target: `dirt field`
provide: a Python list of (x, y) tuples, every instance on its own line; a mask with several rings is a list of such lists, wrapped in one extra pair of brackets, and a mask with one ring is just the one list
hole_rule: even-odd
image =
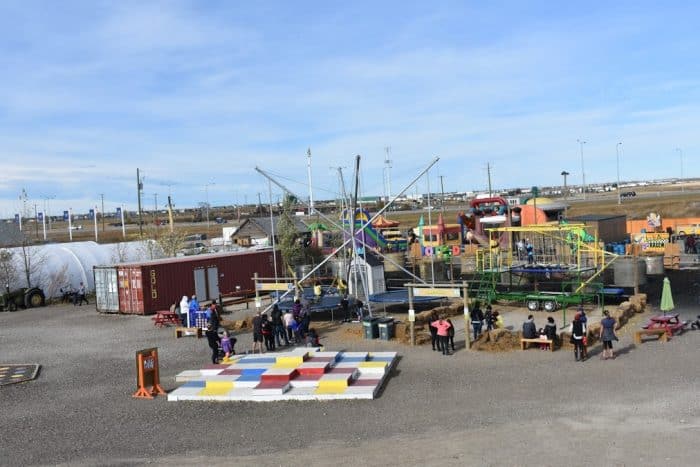
[[(458, 352), (447, 358), (425, 346), (414, 348), (394, 343), (341, 338), (343, 325), (324, 335), (327, 348), (367, 350), (390, 349), (399, 351), (402, 358), (380, 397), (373, 401), (262, 403), (194, 403), (138, 400), (130, 397), (135, 389), (134, 350), (154, 346), (159, 347), (164, 388), (175, 388), (174, 376), (182, 370), (198, 368), (209, 356), (205, 340), (173, 338), (173, 329), (155, 329), (149, 317), (98, 315), (92, 307), (55, 306), (0, 315), (0, 352), (2, 363), (41, 363), (43, 368), (37, 381), (0, 388), (2, 427), (0, 465), (133, 465), (137, 464), (174, 465), (413, 465), (591, 465), (698, 465), (694, 449), (700, 430), (697, 364), (700, 332), (690, 331), (666, 344), (650, 342), (634, 347), (628, 332), (621, 333), (620, 356), (615, 361), (599, 361), (599, 346), (591, 348), (592, 360), (577, 364), (569, 352), (518, 351), (495, 354), (463, 350), (463, 334), (458, 333)], [(239, 350), (250, 344), (250, 334), (240, 334)], [(506, 315), (506, 324), (520, 326), (520, 316)], [(644, 317), (640, 315), (627, 328), (637, 327)]]

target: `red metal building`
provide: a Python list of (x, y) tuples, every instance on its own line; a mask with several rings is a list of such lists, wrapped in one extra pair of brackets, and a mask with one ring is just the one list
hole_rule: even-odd
[[(95, 269), (101, 269), (100, 274), (95, 274), (96, 283), (101, 280), (117, 281), (116, 287), (112, 284), (101, 284), (100, 290), (104, 293), (118, 293), (119, 313), (136, 314), (149, 314), (168, 309), (172, 303), (179, 303), (183, 295), (196, 295), (199, 302), (220, 298), (220, 295), (230, 293), (239, 289), (255, 289), (252, 278), (255, 272), (262, 277), (274, 277), (273, 253), (271, 249), (250, 251), (190, 256), (136, 263), (126, 263), (113, 266), (117, 274), (104, 274), (104, 267)], [(277, 254), (278, 270), (282, 270), (281, 254)], [(98, 311), (110, 311), (100, 309), (100, 301), (98, 296)]]

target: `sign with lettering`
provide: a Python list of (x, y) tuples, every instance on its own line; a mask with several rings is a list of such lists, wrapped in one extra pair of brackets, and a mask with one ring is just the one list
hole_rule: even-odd
[(139, 398), (153, 399), (153, 395), (163, 394), (167, 394), (160, 385), (159, 377), (158, 348), (150, 348), (137, 351), (136, 354), (137, 378), (137, 390), (132, 397)]
[(423, 288), (416, 287), (414, 290), (414, 296), (437, 297), (441, 297), (460, 298), (460, 290), (457, 288)]
[(285, 291), (290, 290), (294, 288), (294, 283), (257, 283), (256, 286), (257, 290), (264, 291)]

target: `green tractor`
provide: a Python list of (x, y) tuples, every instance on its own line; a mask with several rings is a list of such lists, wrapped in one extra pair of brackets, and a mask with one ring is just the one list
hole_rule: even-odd
[(11, 291), (7, 288), (5, 293), (0, 294), (0, 311), (15, 311), (19, 308), (32, 308), (46, 305), (45, 304), (45, 296), (43, 290), (37, 287), (33, 287), (29, 288), (22, 288)]

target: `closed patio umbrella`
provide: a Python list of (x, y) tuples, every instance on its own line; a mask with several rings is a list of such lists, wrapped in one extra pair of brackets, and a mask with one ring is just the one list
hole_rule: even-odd
[(663, 281), (662, 294), (661, 296), (660, 309), (665, 313), (674, 309), (675, 308), (669, 279), (666, 277)]

